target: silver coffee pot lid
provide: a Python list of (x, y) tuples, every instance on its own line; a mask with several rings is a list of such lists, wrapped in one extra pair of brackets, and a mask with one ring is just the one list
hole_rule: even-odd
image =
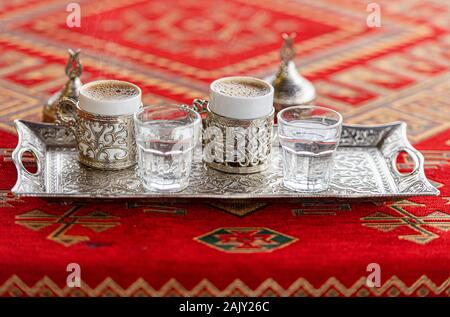
[(79, 92), (80, 88), (82, 85), (80, 78), (82, 71), (82, 66), (80, 60), (80, 50), (73, 51), (72, 49), (68, 49), (69, 57), (65, 68), (65, 72), (68, 78), (68, 79), (63, 87), (49, 98), (43, 110), (43, 116), (44, 122), (53, 123), (56, 119), (56, 112), (55, 108), (59, 101), (66, 97), (76, 100), (78, 100)]
[(295, 33), (289, 34), (284, 33), (283, 36), (284, 42), (280, 50), (281, 64), (277, 74), (273, 77), (267, 80), (274, 86), (274, 103), (286, 105), (305, 104), (312, 102), (316, 96), (316, 92), (314, 87), (310, 81), (300, 75), (294, 62), (295, 53), (294, 46), (294, 39), (297, 35)]

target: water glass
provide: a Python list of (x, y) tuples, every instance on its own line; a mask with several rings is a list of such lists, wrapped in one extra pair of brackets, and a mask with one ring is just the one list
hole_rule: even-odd
[(283, 181), (285, 187), (292, 190), (302, 192), (316, 192), (326, 190), (329, 183), (333, 166), (333, 157), (340, 139), (342, 123), (342, 116), (337, 112), (327, 108), (316, 106), (293, 106), (282, 110), (277, 114), (279, 138), (282, 149)]
[(198, 145), (201, 129), (201, 118), (199, 114), (193, 110), (181, 105), (157, 105), (145, 107), (134, 115), (136, 134), (136, 142), (138, 150), (138, 163), (139, 173), (143, 186), (148, 190), (162, 192), (174, 192), (181, 191), (187, 187), (189, 183), (189, 179), (195, 146)]

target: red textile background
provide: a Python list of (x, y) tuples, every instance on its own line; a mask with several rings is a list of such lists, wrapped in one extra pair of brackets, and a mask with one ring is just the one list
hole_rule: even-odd
[[(404, 0), (380, 2), (382, 27), (367, 27), (367, 1), (309, 1), (251, 0), (211, 1), (153, 0), (81, 1), (81, 27), (68, 27), (66, 1), (28, 1), (4, 4), (1, 9), (0, 64), (0, 296), (66, 296), (135, 295), (158, 296), (178, 295), (319, 296), (448, 296), (450, 292), (450, 220), (448, 187), (450, 171), (450, 54), (450, 9), (446, 1), (415, 2)], [(193, 98), (206, 96), (210, 80), (226, 75), (247, 74), (263, 78), (277, 70), (281, 32), (299, 32), (296, 44), (298, 69), (315, 84), (319, 96), (316, 103), (339, 110), (347, 123), (370, 124), (400, 120), (408, 122), (408, 137), (426, 157), (426, 175), (441, 192), (439, 197), (413, 198), (398, 202), (349, 204), (337, 203), (278, 202), (261, 205), (220, 206), (212, 202), (182, 204), (178, 203), (97, 202), (68, 204), (13, 196), (10, 191), (17, 177), (10, 155), (17, 142), (11, 120), (19, 118), (40, 122), (44, 101), (65, 83), (64, 68), (68, 47), (82, 48), (83, 83), (99, 78), (115, 78), (134, 82), (143, 88), (145, 103), (191, 102)], [(66, 265), (77, 262), (81, 268), (82, 288), (68, 288)], [(378, 262), (381, 269), (381, 287), (370, 288), (366, 285), (367, 265)], [(406, 159), (400, 167), (409, 168), (413, 163)], [(231, 213), (247, 213), (240, 218)]]

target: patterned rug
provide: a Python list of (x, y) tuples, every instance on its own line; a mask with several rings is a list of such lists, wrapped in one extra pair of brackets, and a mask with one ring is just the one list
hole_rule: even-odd
[[(450, 192), (450, 6), (447, 0), (411, 0), (377, 1), (381, 6), (381, 27), (367, 27), (369, 1), (357, 0), (264, 1), (250, 0), (207, 1), (181, 0), (155, 0), (77, 1), (81, 9), (81, 28), (67, 26), (67, 1), (49, 0), (15, 0), (0, 5), (0, 242), (0, 296), (325, 296), (450, 296)], [(370, 124), (403, 121), (408, 123), (408, 137), (425, 156), (427, 176), (441, 192), (440, 197), (420, 198), (374, 204), (284, 202), (251, 204), (240, 202), (230, 205), (218, 202), (182, 203), (97, 202), (93, 204), (49, 202), (40, 199), (14, 197), (10, 191), (17, 177), (10, 155), (18, 140), (11, 121), (18, 118), (41, 122), (43, 103), (65, 83), (64, 67), (69, 47), (82, 49), (83, 83), (100, 78), (114, 78), (134, 82), (143, 88), (145, 103), (189, 103), (195, 98), (207, 95), (209, 82), (221, 76), (243, 74), (264, 78), (277, 70), (282, 33), (296, 31), (297, 66), (313, 82), (318, 92), (317, 103), (339, 110), (347, 123)], [(66, 285), (67, 266), (76, 262), (81, 268), (82, 288), (71, 288)], [(381, 269), (381, 287), (367, 287), (368, 265), (377, 263)], [(406, 159), (401, 167), (410, 168), (414, 163)]]

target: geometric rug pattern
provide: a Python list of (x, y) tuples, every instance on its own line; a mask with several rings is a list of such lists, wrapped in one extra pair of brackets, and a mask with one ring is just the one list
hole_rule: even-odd
[[(227, 1), (157, 0), (77, 1), (81, 9), (80, 27), (71, 27), (67, 21), (72, 12), (67, 10), (67, 0), (17, 0), (0, 6), (0, 229), (0, 296), (450, 296), (450, 191), (450, 3), (445, 0), (414, 0), (380, 1), (381, 27), (369, 27), (366, 22), (370, 14), (364, 1), (340, 0), (287, 1), (283, 0), (231, 0)], [(416, 197), (396, 202), (322, 202), (289, 201), (246, 203), (166, 201), (149, 203), (136, 201), (122, 202), (67, 202), (15, 197), (10, 191), (16, 180), (16, 172), (10, 156), (18, 140), (12, 120), (42, 121), (42, 108), (49, 96), (60, 89), (66, 80), (64, 71), (69, 49), (81, 48), (82, 82), (110, 78), (133, 82), (141, 87), (145, 104), (191, 103), (193, 99), (207, 96), (209, 83), (220, 76), (247, 75), (263, 78), (273, 74), (279, 66), (279, 50), (284, 32), (296, 32), (296, 63), (301, 73), (314, 83), (318, 96), (315, 103), (339, 110), (347, 123), (373, 124), (403, 121), (408, 125), (408, 139), (424, 154), (426, 175), (441, 192), (439, 197)], [(81, 266), (82, 288), (66, 287), (67, 267), (72, 262)], [(381, 266), (381, 286), (376, 288), (366, 286), (367, 266), (375, 262)], [(399, 163), (399, 168), (410, 169), (414, 163), (407, 157)], [(27, 157), (24, 164), (33, 165), (32, 158)]]

